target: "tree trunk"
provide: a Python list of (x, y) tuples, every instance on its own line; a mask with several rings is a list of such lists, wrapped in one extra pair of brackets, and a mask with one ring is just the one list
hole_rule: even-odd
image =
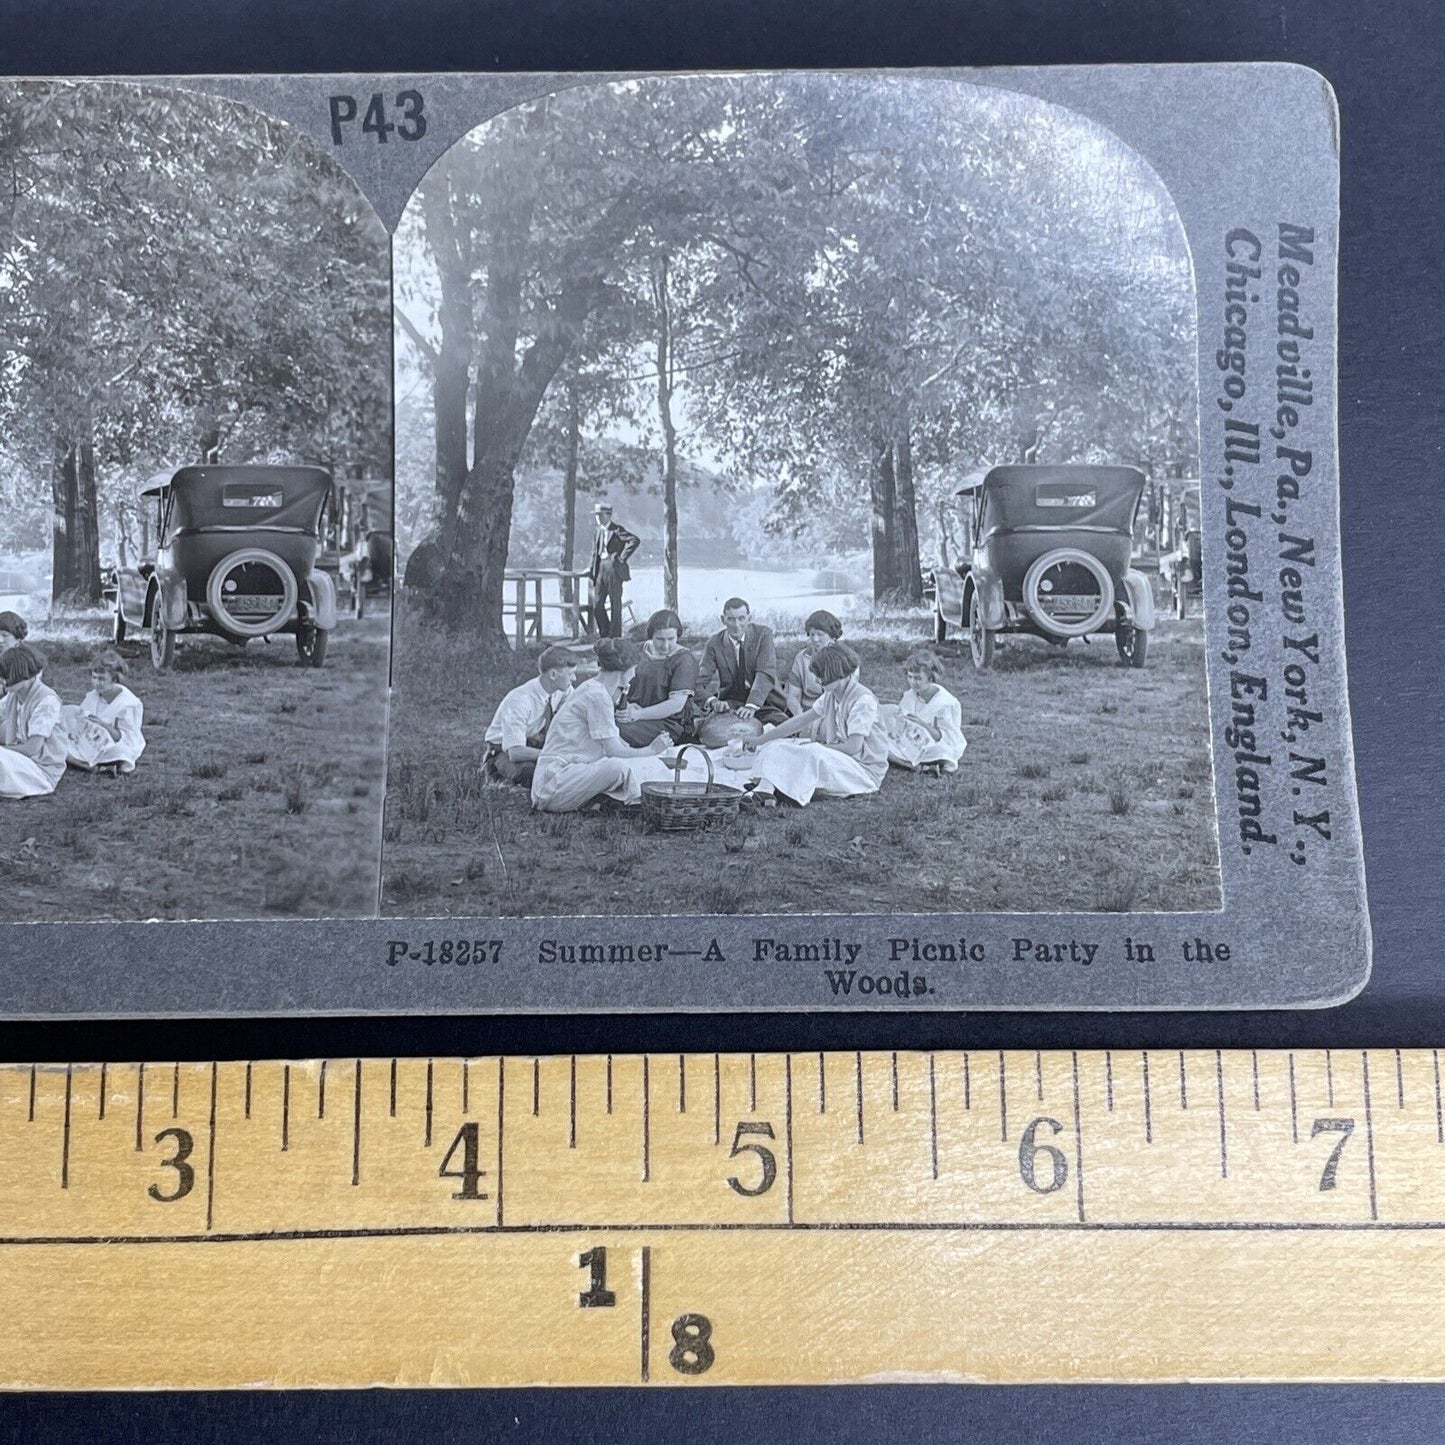
[[(574, 563), (576, 535), (576, 507), (580, 437), (580, 393), (579, 379), (575, 372), (567, 380), (567, 447), (563, 478), (563, 544), (560, 567), (565, 572), (572, 570)], [(564, 602), (571, 603), (576, 600), (574, 580), (565, 576), (561, 582), (561, 597)]]
[(63, 436), (56, 441), (52, 479), (52, 600), (94, 604), (101, 600), (99, 553), (99, 520), (94, 445), (87, 435), (82, 441)]
[(923, 594), (910, 432), (906, 426), (896, 446), (895, 494), (893, 540), (895, 563), (895, 587), (900, 600), (909, 604), (921, 603)]
[(657, 344), (656, 348), (658, 409), (664, 440), (663, 488), (665, 521), (663, 575), (663, 606), (677, 612), (679, 604), (678, 569), (678, 532), (676, 431), (672, 411), (672, 323), (669, 288), (669, 260), (665, 251), (659, 259), (654, 276), (654, 295), (658, 316)]
[(891, 442), (880, 432), (874, 432), (870, 472), (870, 495), (872, 514), (871, 536), (873, 569), (873, 597), (876, 602), (889, 596), (897, 587), (896, 564), (893, 539), (895, 504), (894, 456)]
[(71, 538), (75, 523), (77, 479), (77, 458), (75, 444), (67, 437), (56, 438), (52, 472), (52, 600), (58, 602), (65, 598), (74, 588)]

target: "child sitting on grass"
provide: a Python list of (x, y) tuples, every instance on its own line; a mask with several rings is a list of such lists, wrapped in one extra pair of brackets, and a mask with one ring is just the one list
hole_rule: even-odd
[(944, 672), (943, 663), (936, 653), (923, 648), (910, 655), (904, 665), (908, 687), (889, 720), (890, 761), (924, 771), (954, 772), (966, 747), (959, 701), (941, 685)]
[(146, 744), (142, 732), (143, 704), (120, 680), (128, 674), (127, 663), (114, 648), (106, 648), (93, 657), (90, 668), (91, 689), (79, 706), (69, 705), (61, 708), (67, 743), (67, 764), (88, 771), (132, 772)]
[(45, 658), (22, 640), (0, 654), (0, 683), (5, 691), (0, 706), (0, 798), (23, 799), (51, 794), (65, 771), (65, 742), (58, 695), (41, 680)]

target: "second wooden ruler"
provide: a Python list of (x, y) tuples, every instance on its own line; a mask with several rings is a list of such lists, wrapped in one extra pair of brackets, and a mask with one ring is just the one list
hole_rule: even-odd
[(1376, 1051), (684, 1055), (0, 1067), (0, 1385), (22, 1387), (800, 1383), (892, 1378), (1018, 1381), (1445, 1378), (1445, 1130), (1437, 1053)]

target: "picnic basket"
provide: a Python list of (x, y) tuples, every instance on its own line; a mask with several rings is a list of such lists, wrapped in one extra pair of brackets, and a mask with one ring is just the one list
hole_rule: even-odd
[[(641, 788), (641, 810), (644, 829), (648, 831), (686, 831), (700, 829), (737, 818), (743, 790), (714, 782), (713, 762), (706, 749), (694, 744), (686, 744), (677, 750), (673, 761), (674, 777), (671, 781), (642, 783)], [(690, 749), (702, 753), (707, 769), (707, 782), (682, 780), (683, 755)]]

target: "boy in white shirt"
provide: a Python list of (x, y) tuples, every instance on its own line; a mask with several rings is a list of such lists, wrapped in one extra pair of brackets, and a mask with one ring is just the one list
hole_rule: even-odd
[(538, 676), (507, 693), (499, 705), (486, 731), (482, 765), (484, 771), (502, 780), (530, 786), (536, 763), (552, 719), (575, 680), (578, 659), (564, 646), (550, 646), (538, 658)]

